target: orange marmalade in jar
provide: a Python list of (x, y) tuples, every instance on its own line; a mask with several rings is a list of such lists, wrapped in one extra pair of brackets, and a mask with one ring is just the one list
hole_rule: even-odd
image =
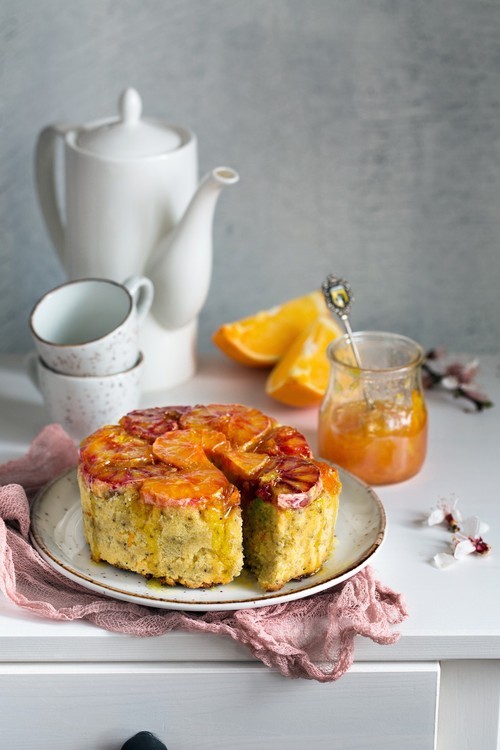
[(346, 335), (335, 340), (328, 349), (330, 364), (330, 382), (320, 409), (318, 442), (320, 456), (349, 471), (369, 484), (389, 484), (399, 482), (414, 476), (421, 468), (425, 458), (427, 445), (427, 413), (421, 381), (422, 348), (412, 340), (396, 334), (379, 332), (357, 332), (352, 337), (359, 354), (360, 367), (356, 364), (350, 337)]

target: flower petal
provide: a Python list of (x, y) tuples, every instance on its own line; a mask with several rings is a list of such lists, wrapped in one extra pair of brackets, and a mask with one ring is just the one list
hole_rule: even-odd
[(490, 527), (488, 523), (481, 521), (480, 522), (479, 531), (479, 535), (482, 536), (490, 530)]
[(436, 525), (443, 522), (444, 518), (445, 518), (445, 514), (444, 510), (440, 508), (437, 508), (432, 511), (428, 517), (427, 522), (429, 526)]
[(446, 553), (438, 553), (433, 557), (433, 561), (435, 566), (440, 569), (445, 569), (449, 567), (454, 564), (456, 560), (453, 555)]
[(480, 519), (476, 516), (472, 516), (464, 520), (462, 524), (461, 531), (464, 536), (474, 538), (478, 536), (480, 531), (481, 523)]
[(455, 390), (459, 385), (459, 381), (455, 376), (449, 375), (444, 377), (443, 377), (441, 381), (441, 385), (445, 388), (449, 390)]
[(466, 538), (457, 542), (454, 548), (453, 555), (457, 560), (462, 560), (468, 555), (475, 551), (475, 547), (470, 539)]

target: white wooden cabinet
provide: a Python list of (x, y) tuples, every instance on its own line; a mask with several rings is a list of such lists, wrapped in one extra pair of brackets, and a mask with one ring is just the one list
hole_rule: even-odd
[(401, 663), (356, 664), (339, 684), (323, 684), (286, 679), (258, 664), (215, 664), (120, 664), (10, 665), (0, 670), (0, 704), (2, 708), (2, 746), (28, 750), (83, 750), (111, 750), (141, 730), (151, 731), (167, 745), (168, 750), (253, 750), (257, 747), (279, 750), (303, 750), (312, 746), (317, 750), (408, 750), (433, 750), (439, 674), (438, 664)]
[[(429, 394), (430, 422), (429, 456), (420, 475), (405, 483), (377, 489), (389, 517), (387, 538), (373, 565), (379, 580), (404, 594), (410, 615), (400, 627), (401, 639), (393, 646), (380, 646), (358, 637), (353, 668), (336, 683), (324, 684), (306, 680), (287, 680), (253, 659), (245, 648), (226, 638), (178, 631), (156, 638), (134, 638), (104, 631), (85, 622), (51, 622), (31, 616), (0, 596), (0, 747), (28, 750), (118, 750), (127, 739), (143, 729), (155, 733), (170, 750), (282, 750), (321, 750), (500, 750), (500, 496), (497, 465), (500, 448), (500, 357), (481, 357), (484, 369), (479, 379), (497, 406), (482, 414), (465, 414), (460, 405), (439, 394)], [(228, 401), (251, 404), (302, 430), (315, 447), (317, 411), (286, 409), (264, 396), (264, 374), (241, 368), (221, 359), (205, 359), (195, 379), (167, 393), (144, 396), (144, 405)], [(21, 357), (0, 356), (0, 461), (21, 455), (46, 420), (43, 404), (23, 373)], [(448, 536), (444, 529), (423, 525), (424, 518), (441, 497), (458, 494), (463, 515), (477, 515), (491, 526), (486, 536), (493, 549), (488, 559), (471, 558), (446, 571), (439, 571), (430, 563), (434, 554), (443, 549)]]

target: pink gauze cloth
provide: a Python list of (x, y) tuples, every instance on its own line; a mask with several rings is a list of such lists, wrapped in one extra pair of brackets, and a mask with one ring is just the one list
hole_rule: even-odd
[(4, 594), (18, 606), (43, 618), (66, 621), (83, 618), (104, 629), (136, 636), (158, 636), (175, 629), (206, 632), (225, 635), (246, 646), (257, 659), (289, 678), (304, 678), (327, 682), (338, 680), (353, 663), (355, 635), (362, 635), (379, 644), (393, 644), (400, 636), (390, 628), (408, 617), (402, 596), (376, 581), (371, 567), (366, 567), (349, 579), (327, 590), (299, 600), (252, 609), (196, 613), (156, 609), (98, 595), (61, 575), (45, 562), (29, 542), (30, 500), (38, 490), (60, 473), (76, 465), (78, 454), (75, 445), (59, 425), (53, 424), (43, 429), (33, 441), (26, 455), (0, 466), (0, 587)]

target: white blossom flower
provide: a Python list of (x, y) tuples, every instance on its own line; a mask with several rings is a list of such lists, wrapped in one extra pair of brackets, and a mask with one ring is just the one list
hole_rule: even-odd
[[(436, 554), (433, 558), (434, 565), (440, 569), (445, 569), (462, 560), (470, 554), (474, 553), (484, 555), (488, 553), (491, 548), (489, 544), (485, 542), (481, 535), (488, 527), (477, 516), (466, 518), (461, 524), (461, 528), (457, 527), (453, 529), (454, 533), (451, 543), (451, 551)], [(456, 505), (456, 499), (452, 506), (442, 498), (437, 508), (431, 514), (428, 521), (429, 525), (446, 520), (449, 524), (449, 516), (453, 517), (453, 511), (457, 516)]]
[(481, 529), (484, 525), (479, 518), (474, 516), (466, 519), (463, 523), (461, 531), (455, 534), (453, 545), (454, 549), (453, 553), (456, 558), (460, 559), (473, 552), (480, 554), (487, 554), (490, 550), (490, 545), (485, 542), (481, 536)]
[(471, 539), (467, 537), (461, 535), (457, 535), (454, 539), (452, 544), (453, 546), (453, 557), (457, 560), (462, 560), (468, 555), (475, 551), (475, 547)]
[(445, 376), (450, 376), (455, 378), (457, 385), (470, 385), (473, 381), (477, 373), (479, 365), (479, 360), (476, 358), (467, 363), (457, 362), (450, 363), (445, 371)]
[[(436, 567), (440, 569), (445, 569), (462, 560), (470, 554), (474, 553), (484, 555), (490, 551), (490, 545), (486, 543), (480, 535), (481, 531), (488, 525), (482, 523), (478, 517), (471, 517), (464, 520), (460, 530), (456, 530), (452, 539), (451, 546), (451, 552), (438, 553), (433, 557), (433, 561)], [(446, 512), (447, 507), (443, 508)], [(433, 511), (435, 512), (437, 518), (437, 511)], [(441, 501), (444, 506), (445, 502)]]
[(452, 531), (456, 531), (460, 528), (461, 516), (460, 512), (457, 507), (458, 505), (458, 499), (456, 496), (452, 496), (452, 501), (448, 500), (445, 498), (441, 498), (438, 502), (437, 507), (433, 509), (427, 519), (428, 526), (431, 526), (446, 522), (448, 526)]
[(441, 378), (441, 385), (448, 390), (453, 391), (459, 387), (460, 383), (457, 377), (451, 375), (447, 375)]

